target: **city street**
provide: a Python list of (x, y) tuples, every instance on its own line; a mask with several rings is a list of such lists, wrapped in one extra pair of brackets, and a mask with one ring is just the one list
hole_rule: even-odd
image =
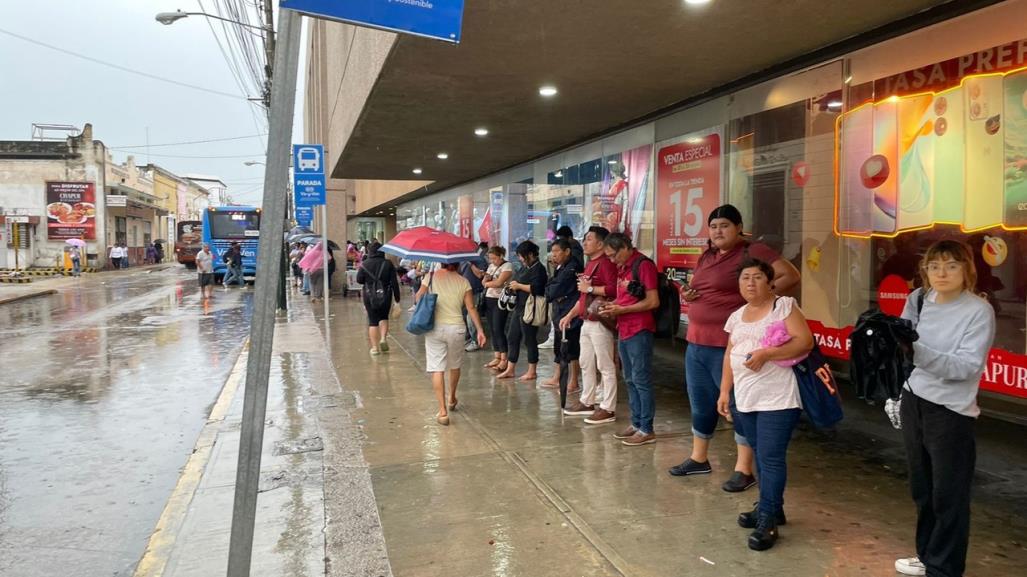
[(175, 264), (162, 269), (133, 270), (82, 277), (75, 286), (56, 294), (0, 305), (0, 356), (3, 368), (0, 383), (0, 575), (129, 575), (139, 559), (183, 467), (248, 333), (252, 289), (218, 290), (210, 306), (200, 304), (194, 276)]

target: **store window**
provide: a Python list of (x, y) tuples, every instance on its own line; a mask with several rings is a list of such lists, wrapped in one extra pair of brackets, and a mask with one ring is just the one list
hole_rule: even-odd
[(127, 217), (115, 217), (115, 243), (122, 244), (127, 244)]
[(837, 194), (833, 217), (839, 242), (852, 247), (850, 282), (839, 281), (838, 288), (866, 306), (875, 306), (894, 314), (901, 310), (902, 296), (921, 284), (920, 261), (927, 247), (941, 239), (961, 240), (972, 249), (978, 278), (976, 291), (990, 303), (996, 314), (996, 336), (981, 384), (993, 403), (1027, 398), (1027, 387), (1018, 375), (1027, 374), (1027, 244), (1021, 231), (1027, 230), (1027, 39), (1018, 25), (1027, 14), (1027, 7), (994, 7), (852, 55), (850, 62), (852, 82), (845, 91), (846, 107), (836, 126)]

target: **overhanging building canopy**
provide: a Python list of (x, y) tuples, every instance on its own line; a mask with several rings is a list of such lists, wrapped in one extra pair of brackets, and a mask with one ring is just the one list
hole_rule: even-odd
[[(414, 190), (380, 207), (495, 172), (660, 113), (719, 89), (735, 88), (828, 59), (849, 50), (995, 2), (941, 2), (937, 0), (866, 0), (858, 3), (817, 0), (770, 2), (716, 0), (694, 7), (681, 0), (654, 0), (646, 2), (589, 2), (558, 0), (547, 2), (467, 2), (462, 44), (451, 45), (410, 36), (396, 36), (374, 80), (359, 77), (376, 72), (361, 65), (360, 43), (383, 33), (330, 24), (314, 35), (311, 61), (328, 60), (325, 94), (318, 115), (325, 126), (332, 177), (343, 179), (396, 180), (432, 180), (434, 184)], [(340, 107), (362, 107), (351, 126), (339, 128)], [(360, 82), (370, 83), (365, 101), (347, 101)], [(550, 98), (539, 95), (541, 86), (554, 86), (559, 92)], [(487, 128), (488, 136), (475, 135), (476, 128)]]

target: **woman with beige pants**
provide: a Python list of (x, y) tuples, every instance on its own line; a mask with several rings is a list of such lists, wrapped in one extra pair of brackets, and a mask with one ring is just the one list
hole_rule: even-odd
[[(432, 384), (439, 407), (435, 420), (441, 425), (449, 425), (448, 411), (456, 408), (458, 401), (456, 394), (464, 354), (466, 326), (463, 319), (463, 309), (466, 308), (468, 314), (477, 330), (477, 340), (479, 347), (484, 347), (486, 342), (485, 332), (475, 306), (470, 284), (458, 271), (458, 264), (447, 264), (431, 275), (428, 283), (423, 283), (416, 296), (417, 302), (429, 291), (437, 295), (434, 318), (434, 329), (425, 335), (426, 369), (432, 376)], [(447, 370), (450, 378), (449, 399), (446, 403), (445, 377)]]

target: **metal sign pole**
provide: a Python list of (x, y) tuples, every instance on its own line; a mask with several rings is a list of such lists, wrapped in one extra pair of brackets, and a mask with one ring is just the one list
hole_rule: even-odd
[(280, 30), (274, 64), (275, 77), (272, 84), (267, 155), (263, 202), (264, 214), (259, 240), (260, 254), (250, 334), (250, 344), (245, 385), (242, 423), (227, 573), (228, 577), (248, 577), (250, 572), (263, 438), (276, 311), (276, 292), (281, 266), (280, 250), (284, 232), (286, 199), (291, 153), (291, 143), (301, 36), (301, 16), (288, 9), (281, 9), (279, 17)]

